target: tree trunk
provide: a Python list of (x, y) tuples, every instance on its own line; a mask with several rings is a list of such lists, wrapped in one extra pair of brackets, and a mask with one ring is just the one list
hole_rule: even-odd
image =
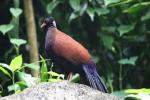
[[(32, 0), (23, 0), (24, 5), (25, 15), (26, 22), (27, 32), (29, 44), (29, 50), (30, 58), (30, 62), (34, 62), (39, 60), (38, 49), (37, 42), (36, 27), (35, 25), (34, 14)], [(33, 76), (37, 77), (39, 73), (39, 71), (32, 70), (31, 73), (32, 71), (32, 76)]]

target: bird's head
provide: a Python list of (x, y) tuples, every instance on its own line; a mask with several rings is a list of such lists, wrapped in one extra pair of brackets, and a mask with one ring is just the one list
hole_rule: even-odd
[(45, 18), (42, 23), (41, 26), (41, 28), (46, 28), (46, 29), (50, 27), (56, 27), (56, 23), (53, 17), (47, 17), (49, 18)]

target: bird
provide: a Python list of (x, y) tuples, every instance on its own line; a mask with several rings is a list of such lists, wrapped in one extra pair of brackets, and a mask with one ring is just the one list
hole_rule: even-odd
[(104, 83), (98, 73), (96, 67), (96, 65), (87, 49), (78, 42), (72, 38), (72, 37), (61, 31), (57, 28), (55, 19), (51, 15), (43, 20), (41, 24), (41, 28), (46, 30), (45, 43), (45, 51), (47, 56), (52, 60), (55, 65), (55, 63), (58, 65), (67, 72), (79, 73), (82, 76), (80, 77), (85, 77), (85, 78), (91, 87), (102, 92), (107, 93), (108, 93), (108, 91)]

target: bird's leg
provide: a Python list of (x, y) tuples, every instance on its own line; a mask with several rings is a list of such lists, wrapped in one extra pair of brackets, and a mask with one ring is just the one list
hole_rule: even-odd
[(70, 81), (72, 80), (73, 73), (71, 71), (67, 77), (67, 80)]

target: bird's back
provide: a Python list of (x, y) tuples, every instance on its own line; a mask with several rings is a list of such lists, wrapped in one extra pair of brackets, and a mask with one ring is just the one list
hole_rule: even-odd
[(77, 64), (81, 63), (82, 64), (90, 62), (91, 58), (91, 57), (88, 51), (79, 43), (73, 39), (69, 36), (58, 30), (57, 29), (57, 33), (56, 33), (54, 38), (53, 49), (57, 55), (66, 59), (72, 62), (73, 63)]

